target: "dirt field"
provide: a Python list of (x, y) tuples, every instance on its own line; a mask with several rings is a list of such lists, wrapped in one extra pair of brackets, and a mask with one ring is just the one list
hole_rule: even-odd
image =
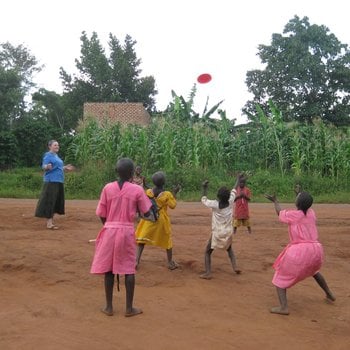
[(94, 213), (98, 201), (66, 201), (66, 216), (58, 217), (56, 223), (61, 227), (57, 232), (45, 229), (45, 221), (33, 217), (36, 200), (0, 199), (0, 346), (0, 350), (61, 349), (175, 349), (220, 349), (264, 350), (283, 349), (350, 350), (350, 205), (313, 205), (318, 217), (320, 239), (324, 246), (326, 258), (322, 271), (338, 300), (332, 305), (325, 303), (323, 293), (312, 279), (305, 280), (288, 291), (290, 316), (270, 315), (269, 308), (278, 304), (275, 289), (271, 283), (273, 261), (288, 240), (286, 227), (278, 222), (272, 204), (251, 204), (253, 235), (248, 235), (241, 228), (234, 238), (234, 249), (242, 275), (233, 275), (226, 252), (216, 251), (212, 254), (213, 279), (209, 281), (197, 277), (203, 270), (203, 252), (210, 228), (210, 212), (199, 203), (179, 203), (177, 208), (171, 212), (173, 226), (174, 256), (182, 268), (172, 271), (167, 270), (165, 250), (146, 246), (141, 265), (136, 277), (135, 306), (143, 308), (144, 314), (131, 318), (124, 318), (125, 298), (124, 279), (121, 278), (121, 292), (115, 291), (114, 301), (116, 312), (112, 318), (99, 312), (104, 303), (103, 277), (88, 274), (95, 246), (87, 241), (96, 237), (101, 225)]

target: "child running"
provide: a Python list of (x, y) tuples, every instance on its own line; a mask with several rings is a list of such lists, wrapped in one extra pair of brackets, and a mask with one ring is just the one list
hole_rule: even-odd
[(232, 247), (232, 212), (236, 191), (237, 183), (231, 191), (225, 187), (221, 187), (218, 191), (217, 196), (217, 200), (211, 200), (207, 198), (207, 194), (209, 181), (207, 180), (202, 183), (203, 195), (201, 199), (202, 203), (207, 207), (212, 209), (212, 226), (211, 235), (205, 250), (205, 273), (200, 275), (200, 278), (207, 279), (212, 279), (211, 268), (211, 255), (214, 249), (218, 248), (227, 250), (227, 252), (233, 269), (236, 274), (240, 274), (241, 270), (237, 268), (235, 256)]
[(135, 282), (135, 266), (136, 246), (134, 232), (134, 218), (138, 209), (147, 216), (151, 206), (151, 202), (140, 185), (130, 183), (134, 170), (134, 164), (129, 158), (121, 158), (116, 165), (116, 171), (119, 176), (119, 180), (108, 184), (103, 188), (97, 208), (96, 213), (100, 218), (104, 225), (102, 229), (99, 233), (96, 240), (95, 254), (92, 262), (91, 273), (105, 275), (104, 286), (105, 284), (106, 306), (100, 311), (109, 316), (113, 316), (113, 298), (114, 274), (120, 274), (125, 275), (126, 300), (126, 309), (125, 316), (129, 317), (141, 314), (143, 310), (133, 307), (133, 301)]
[(154, 222), (143, 219), (141, 219), (136, 229), (137, 251), (136, 267), (138, 267), (140, 263), (142, 253), (146, 244), (160, 247), (166, 249), (168, 266), (169, 270), (173, 270), (179, 267), (172, 257), (172, 235), (170, 218), (167, 211), (168, 208), (173, 209), (176, 207), (176, 195), (180, 189), (179, 184), (174, 188), (173, 192), (167, 191), (164, 189), (165, 183), (165, 174), (160, 171), (152, 175), (152, 181), (154, 185), (153, 189), (147, 189), (146, 192), (147, 196), (155, 199), (157, 205), (159, 210), (159, 218)]
[(242, 226), (247, 227), (247, 231), (250, 235), (251, 229), (249, 217), (249, 208), (248, 203), (251, 199), (251, 193), (250, 189), (246, 185), (246, 178), (244, 175), (240, 175), (238, 185), (236, 189), (236, 196), (234, 202), (235, 202), (234, 211), (234, 220), (233, 224), (234, 228), (234, 235), (236, 232), (238, 227)]
[(275, 195), (265, 195), (266, 198), (273, 202), (276, 212), (279, 217), (279, 221), (288, 224), (288, 230), (290, 242), (286, 247), (279, 255), (273, 265), (275, 272), (272, 282), (276, 287), (279, 300), (280, 306), (271, 308), (270, 312), (275, 314), (288, 315), (289, 313), (286, 290), (305, 278), (312, 276), (325, 293), (327, 301), (331, 302), (335, 301), (335, 297), (330, 290), (324, 278), (319, 271), (322, 265), (324, 257), (323, 248), (321, 244), (318, 240), (318, 233), (316, 225), (316, 218), (315, 213), (311, 207), (313, 202), (312, 196), (307, 192), (300, 192), (296, 198), (296, 210), (282, 210), (278, 201)]

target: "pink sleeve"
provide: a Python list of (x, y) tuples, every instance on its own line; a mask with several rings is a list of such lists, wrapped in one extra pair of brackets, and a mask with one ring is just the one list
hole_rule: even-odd
[(141, 187), (140, 186), (139, 197), (138, 195), (137, 205), (139, 210), (143, 213), (144, 213), (148, 212), (152, 205), (151, 201)]
[(300, 217), (300, 212), (303, 213), (299, 210), (281, 210), (279, 214), (279, 221), (285, 223), (289, 224), (294, 222), (298, 220)]
[(106, 198), (105, 188), (104, 188), (101, 193), (99, 202), (98, 203), (96, 211), (96, 215), (100, 217), (106, 218), (107, 217), (107, 213)]

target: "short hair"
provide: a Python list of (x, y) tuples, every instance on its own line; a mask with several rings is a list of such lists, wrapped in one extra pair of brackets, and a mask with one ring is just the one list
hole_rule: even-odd
[(152, 175), (152, 182), (157, 186), (161, 186), (165, 184), (165, 176), (164, 172), (160, 171), (158, 171)]
[(122, 180), (128, 180), (133, 176), (134, 170), (134, 164), (132, 160), (128, 158), (122, 158), (117, 161), (115, 168), (116, 171)]
[(218, 199), (223, 202), (228, 202), (230, 197), (230, 190), (225, 186), (223, 186), (219, 188), (217, 195)]
[(54, 143), (57, 142), (58, 144), (58, 141), (53, 139), (51, 140), (49, 140), (47, 144), (48, 148), (49, 147)]
[(306, 214), (308, 209), (312, 206), (313, 202), (313, 197), (307, 192), (304, 191), (299, 193), (296, 199), (296, 205), (298, 209), (303, 211), (306, 216)]

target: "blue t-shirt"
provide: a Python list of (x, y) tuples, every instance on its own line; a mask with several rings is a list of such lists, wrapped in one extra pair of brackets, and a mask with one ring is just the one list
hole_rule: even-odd
[(43, 169), (47, 164), (51, 163), (52, 165), (52, 169), (50, 170), (45, 170), (44, 178), (44, 182), (58, 182), (63, 183), (64, 181), (64, 168), (63, 170), (64, 164), (63, 162), (56, 153), (46, 152), (43, 157), (42, 165)]

